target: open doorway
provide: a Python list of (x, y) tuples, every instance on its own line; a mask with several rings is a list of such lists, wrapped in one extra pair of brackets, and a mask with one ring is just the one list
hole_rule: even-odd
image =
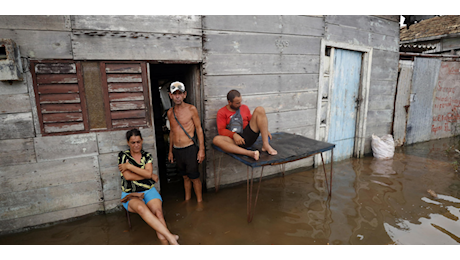
[[(169, 87), (172, 82), (177, 81), (184, 83), (187, 92), (187, 96), (185, 102), (196, 106), (201, 120), (202, 120), (200, 64), (150, 64), (150, 76), (152, 100), (152, 104), (154, 123), (160, 185), (162, 196), (166, 195), (170, 198), (179, 199), (183, 199), (185, 195), (183, 185), (183, 180), (182, 176), (178, 174), (175, 163), (168, 162), (169, 142), (169, 123), (166, 116), (168, 109), (172, 108), (172, 103), (169, 97)], [(203, 184), (203, 172), (200, 170)], [(192, 191), (192, 197), (194, 196)]]

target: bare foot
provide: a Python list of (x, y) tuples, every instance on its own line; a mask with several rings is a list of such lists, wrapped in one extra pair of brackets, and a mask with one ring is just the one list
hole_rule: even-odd
[(253, 157), (255, 161), (256, 159), (256, 162), (259, 158), (260, 154), (258, 150), (257, 150), (255, 151), (254, 152)]
[(278, 152), (269, 145), (265, 146), (267, 147), (262, 147), (262, 151), (265, 152), (265, 151), (269, 153), (271, 155), (276, 155), (277, 153)]
[(170, 238), (168, 238), (169, 244), (172, 245), (179, 245), (177, 241), (179, 238), (179, 236), (177, 235), (172, 235), (172, 237)]
[(197, 206), (196, 211), (203, 211), (204, 207), (203, 202), (201, 201), (199, 202), (197, 202)]
[(157, 234), (157, 236), (160, 241), (162, 245), (167, 245), (169, 244), (165, 236), (158, 232), (156, 232)]
[(164, 239), (160, 239), (161, 246), (162, 245), (169, 245), (169, 244), (168, 240)]

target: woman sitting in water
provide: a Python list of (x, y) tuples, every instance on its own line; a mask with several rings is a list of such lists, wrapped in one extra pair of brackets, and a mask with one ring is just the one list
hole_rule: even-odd
[(178, 236), (171, 234), (166, 225), (162, 211), (162, 199), (160, 195), (154, 187), (154, 183), (158, 181), (158, 175), (153, 174), (152, 158), (151, 154), (142, 150), (142, 146), (143, 140), (139, 129), (132, 129), (126, 133), (129, 150), (121, 151), (118, 156), (118, 167), (121, 173), (122, 187), (122, 194), (121, 198), (123, 203), (123, 207), (130, 212), (138, 213), (146, 223), (155, 230), (162, 244), (177, 244)]

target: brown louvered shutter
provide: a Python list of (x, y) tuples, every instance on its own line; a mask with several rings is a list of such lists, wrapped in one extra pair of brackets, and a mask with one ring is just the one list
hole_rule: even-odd
[(31, 64), (38, 114), (42, 132), (45, 135), (49, 134), (68, 133), (75, 133), (88, 131), (88, 125), (85, 96), (81, 78), (80, 65), (78, 62), (70, 61), (44, 61), (36, 62), (32, 61)]
[(150, 120), (149, 101), (146, 64), (145, 62), (132, 62), (128, 63), (116, 62), (103, 62), (101, 65), (102, 76), (107, 122), (109, 128), (123, 128), (145, 126), (149, 126)]

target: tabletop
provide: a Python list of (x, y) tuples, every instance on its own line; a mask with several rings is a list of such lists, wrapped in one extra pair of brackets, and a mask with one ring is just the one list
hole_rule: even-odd
[[(233, 154), (224, 152), (225, 153), (251, 167), (259, 167), (269, 165), (282, 164), (288, 162), (297, 160), (311, 156), (315, 154), (330, 150), (334, 148), (336, 144), (333, 144), (309, 138), (299, 135), (282, 132), (272, 133), (272, 138), (270, 141), (270, 145), (279, 153), (276, 155), (271, 155), (266, 152), (261, 152), (262, 144), (262, 140), (260, 136), (252, 146), (247, 149), (252, 150), (259, 150), (260, 154), (259, 160), (254, 160), (254, 159), (244, 155)], [(220, 148), (214, 145), (212, 145), (214, 149), (223, 152)]]

